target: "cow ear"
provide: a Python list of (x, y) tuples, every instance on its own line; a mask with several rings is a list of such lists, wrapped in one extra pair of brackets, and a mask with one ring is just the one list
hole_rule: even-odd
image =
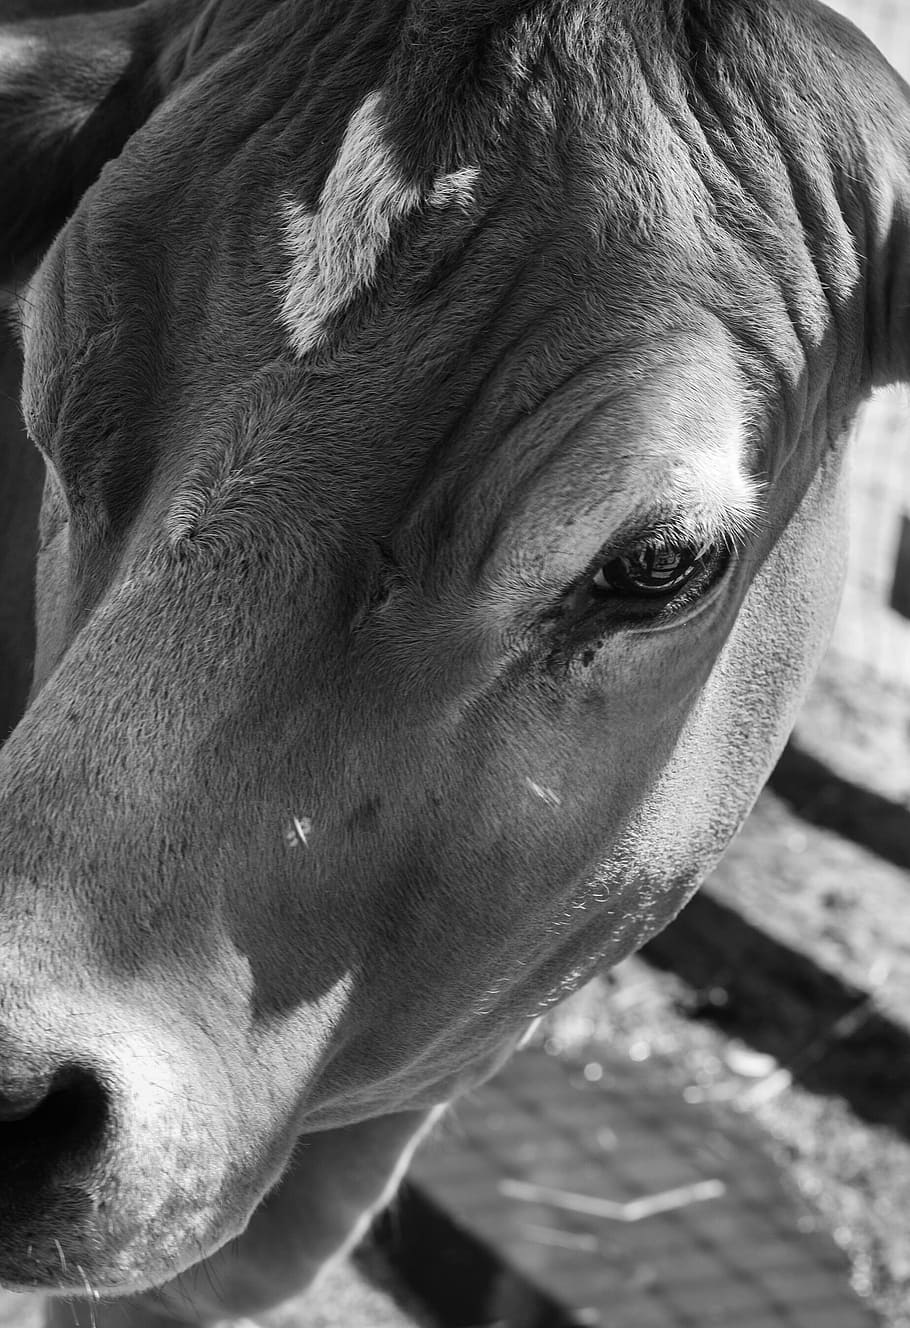
[(8, 283), (35, 263), (107, 161), (118, 154), (129, 137), (149, 115), (163, 95), (161, 50), (168, 35), (167, 12), (144, 4), (139, 8), (0, 24), (0, 282)]

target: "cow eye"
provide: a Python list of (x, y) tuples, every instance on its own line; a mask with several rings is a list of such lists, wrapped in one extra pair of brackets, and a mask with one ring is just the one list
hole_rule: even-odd
[(594, 574), (590, 585), (597, 596), (658, 596), (665, 597), (687, 585), (704, 566), (710, 549), (686, 545), (652, 546), (643, 544), (631, 548), (603, 563)]

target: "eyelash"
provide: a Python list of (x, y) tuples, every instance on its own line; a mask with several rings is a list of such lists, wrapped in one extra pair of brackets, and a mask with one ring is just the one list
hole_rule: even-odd
[(653, 533), (647, 537), (626, 542), (623, 547), (604, 551), (567, 593), (556, 616), (580, 643), (591, 631), (651, 624), (658, 620), (667, 624), (684, 613), (686, 609), (699, 601), (723, 577), (733, 558), (734, 550), (723, 544), (708, 544), (699, 549), (692, 562), (695, 571), (688, 579), (665, 590), (652, 592), (624, 593), (613, 588), (601, 588), (594, 585), (595, 577), (613, 564), (637, 552), (658, 554), (687, 547), (668, 536)]
[[(710, 544), (704, 544), (697, 548), (690, 544), (653, 543), (643, 541), (632, 545), (601, 562), (589, 582), (589, 592), (596, 597), (640, 598), (650, 600), (666, 600), (688, 587), (697, 578), (701, 563), (703, 569), (714, 549)], [(641, 581), (651, 577), (655, 583), (650, 586), (637, 586), (633, 583), (637, 576)], [(679, 571), (674, 576), (672, 569), (675, 555)]]

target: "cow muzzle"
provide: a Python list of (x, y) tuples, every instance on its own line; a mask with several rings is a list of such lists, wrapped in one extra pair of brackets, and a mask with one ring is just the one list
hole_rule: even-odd
[(71, 1278), (63, 1243), (70, 1243), (73, 1229), (90, 1227), (99, 1182), (116, 1133), (113, 1082), (102, 1063), (74, 1049), (68, 1052), (61, 1045), (40, 1047), (40, 1038), (0, 1027), (0, 1280), (23, 1285), (66, 1285)]
[(252, 1202), (230, 1146), (231, 1124), (224, 1111), (230, 1095), (210, 1064), (200, 1068), (197, 1049), (132, 1012), (130, 1039), (121, 1036), (128, 1012), (111, 1008), (94, 1012), (90, 1036), (85, 1014), (57, 999), (53, 1019), (47, 1009), (0, 1020), (0, 1283), (14, 1290), (119, 1294), (156, 1285), (238, 1233), (246, 1223)]

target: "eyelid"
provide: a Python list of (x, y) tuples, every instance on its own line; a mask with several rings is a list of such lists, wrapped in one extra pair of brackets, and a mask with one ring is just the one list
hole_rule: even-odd
[(15, 296), (8, 304), (0, 305), (0, 316), (5, 315), (6, 323), (19, 350), (23, 352), (25, 348), (24, 341), (24, 330), (17, 300)]
[(568, 590), (558, 609), (547, 617), (551, 633), (550, 660), (567, 663), (584, 651), (599, 651), (614, 635), (639, 635), (674, 630), (698, 617), (718, 601), (723, 586), (728, 582), (738, 563), (737, 551), (726, 549), (721, 542), (713, 542), (713, 554), (693, 579), (665, 596), (596, 596), (585, 588), (590, 579), (578, 581)]
[(663, 547), (672, 544), (703, 548), (707, 545), (727, 548), (731, 552), (742, 545), (762, 524), (764, 484), (751, 474), (747, 477), (749, 488), (748, 500), (738, 504), (733, 501), (722, 505), (711, 501), (702, 509), (667, 501), (640, 507), (629, 515), (614, 531), (607, 545), (596, 555), (603, 558), (634, 546)]
[(641, 514), (634, 516), (617, 529), (609, 541), (597, 552), (574, 586), (582, 585), (607, 563), (633, 551), (669, 549), (676, 547), (696, 550), (695, 562), (700, 561), (713, 550), (724, 551), (732, 557), (746, 542), (751, 526), (743, 525), (741, 529), (711, 530), (702, 525), (701, 529), (687, 516), (665, 508), (663, 512), (651, 510), (646, 517)]
[(571, 590), (577, 591), (587, 585), (600, 570), (609, 563), (628, 555), (646, 550), (665, 550), (673, 547), (700, 548), (696, 560), (703, 556), (703, 552), (715, 546), (715, 541), (685, 536), (668, 522), (656, 524), (652, 521), (646, 526), (638, 524), (630, 529), (631, 522), (616, 532), (610, 541), (601, 548), (573, 583)]
[[(656, 585), (648, 589), (633, 586), (625, 587), (621, 584), (623, 577), (634, 582), (635, 572), (627, 573), (622, 565), (629, 561), (630, 547), (626, 546), (624, 554), (601, 561), (585, 583), (596, 596), (605, 596), (613, 593), (621, 599), (634, 600), (637, 596), (644, 600), (670, 599), (674, 595), (681, 593), (709, 568), (708, 555), (713, 551), (719, 556), (720, 551), (716, 544), (706, 543), (696, 550), (694, 545), (676, 544), (664, 547), (667, 551), (686, 555), (685, 564), (676, 576), (664, 585)], [(663, 551), (644, 544), (632, 546), (636, 555), (646, 552), (656, 553)], [(650, 563), (646, 570), (653, 571)], [(615, 570), (618, 564), (619, 573)]]
[(670, 517), (662, 521), (637, 522), (619, 530), (597, 555), (604, 560), (609, 556), (617, 556), (637, 549), (666, 549), (675, 547), (697, 549), (700, 557), (705, 550), (722, 545), (726, 546), (733, 542), (731, 538), (686, 526), (681, 522)]

